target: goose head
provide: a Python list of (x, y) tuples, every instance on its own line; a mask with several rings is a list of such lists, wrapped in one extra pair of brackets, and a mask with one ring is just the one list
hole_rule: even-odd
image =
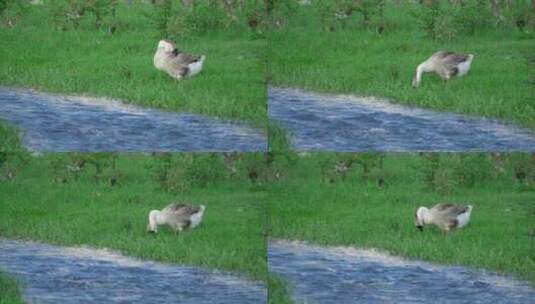
[(421, 80), (423, 72), (427, 72), (431, 69), (428, 66), (427, 62), (421, 63), (423, 64), (418, 65), (413, 76), (412, 83), (412, 87), (414, 88), (418, 88), (420, 85)]
[(419, 86), (419, 82), (417, 80), (416, 73), (415, 73), (412, 80), (412, 87), (414, 88), (418, 88)]
[(158, 49), (159, 51), (168, 52), (173, 52), (175, 49), (176, 48), (174, 43), (168, 40), (162, 39), (164, 40), (160, 40), (158, 44)]
[(157, 228), (160, 216), (160, 211), (158, 210), (154, 210), (150, 211), (148, 219), (147, 232), (152, 233), (157, 233)]

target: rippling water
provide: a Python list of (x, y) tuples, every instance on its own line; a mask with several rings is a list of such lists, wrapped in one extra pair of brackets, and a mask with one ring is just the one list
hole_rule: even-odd
[(294, 148), (298, 150), (367, 151), (535, 151), (535, 132), (510, 125), (506, 125), (493, 120), (456, 114), (438, 112), (393, 104), (371, 98), (339, 95), (325, 95), (305, 92), (301, 90), (270, 87), (268, 93), (268, 109), (270, 119), (280, 122), (291, 134)]
[(0, 239), (0, 268), (20, 280), (23, 285), (23, 298), (31, 303), (165, 303), (201, 304), (206, 303), (237, 304), (266, 303), (267, 292), (263, 284), (245, 279), (228, 273), (205, 270), (198, 268), (142, 261), (120, 255), (109, 251), (75, 247), (60, 247), (35, 243)]
[(506, 277), (456, 266), (439, 266), (428, 263), (411, 261), (370, 250), (362, 250), (346, 247), (324, 247), (308, 245), (301, 242), (292, 242), (276, 240), (269, 243), (268, 250), (268, 260), (269, 270), (279, 275), (288, 282), (293, 290), (293, 298), (298, 303), (447, 303), (507, 303), (511, 304), (532, 303), (535, 298), (535, 289), (528, 284)]
[(92, 98), (64, 96), (41, 93), (30, 90), (9, 89), (0, 87), (0, 117), (17, 126), (23, 133), (23, 143), (28, 149), (36, 151), (194, 151), (264, 151), (266, 147), (266, 138), (262, 132), (244, 125), (198, 115), (168, 112), (128, 105), (112, 100)]

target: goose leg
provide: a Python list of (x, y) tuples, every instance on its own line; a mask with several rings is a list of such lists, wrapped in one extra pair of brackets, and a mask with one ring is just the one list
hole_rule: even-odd
[(176, 235), (177, 234), (178, 236), (179, 232), (182, 232), (183, 228), (180, 224), (179, 224), (174, 224), (176, 225), (172, 225), (174, 226), (172, 227)]

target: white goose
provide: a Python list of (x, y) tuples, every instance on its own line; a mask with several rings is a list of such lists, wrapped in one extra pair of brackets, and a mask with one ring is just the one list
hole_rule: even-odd
[(431, 224), (435, 225), (445, 234), (449, 232), (450, 230), (464, 227), (468, 224), (473, 206), (471, 205), (464, 206), (455, 204), (444, 203), (440, 203), (429, 209), (425, 207), (419, 207), (415, 214), (415, 226), (421, 231), (423, 231), (423, 226), (427, 224)]
[(149, 212), (147, 231), (150, 232), (157, 233), (157, 229), (158, 225), (168, 225), (176, 232), (180, 232), (187, 228), (193, 229), (201, 223), (205, 207), (204, 205), (197, 206), (184, 204), (171, 203), (162, 210), (153, 210)]
[(470, 54), (462, 54), (446, 51), (438, 51), (422, 63), (418, 65), (412, 81), (412, 87), (419, 87), (423, 73), (434, 72), (438, 74), (442, 79), (447, 80), (454, 76), (461, 77), (469, 72), (474, 55)]
[(182, 52), (177, 49), (174, 43), (168, 40), (160, 40), (155, 54), (153, 60), (154, 65), (157, 69), (165, 72), (172, 77), (179, 80), (186, 77), (191, 77), (201, 72), (205, 56), (199, 56), (187, 54)]

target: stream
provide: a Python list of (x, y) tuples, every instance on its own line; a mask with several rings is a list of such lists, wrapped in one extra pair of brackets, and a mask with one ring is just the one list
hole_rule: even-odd
[(23, 144), (28, 150), (44, 152), (57, 152), (80, 151), (86, 152), (115, 151), (127, 152), (132, 151), (187, 151), (191, 152), (200, 151), (235, 151), (242, 152), (265, 151), (267, 143), (264, 132), (245, 125), (200, 115), (168, 112), (126, 104), (119, 101), (100, 98), (66, 96), (37, 92), (32, 90), (0, 88), (0, 118), (12, 124), (21, 130)]
[(174, 303), (191, 304), (214, 303), (227, 304), (266, 303), (267, 291), (262, 283), (248, 280), (239, 276), (228, 273), (187, 266), (173, 265), (135, 259), (107, 250), (82, 247), (62, 247), (14, 240), (0, 239), (0, 268), (20, 281), (24, 300), (30, 303)]
[(276, 121), (289, 132), (291, 141), (295, 149), (300, 151), (311, 150), (336, 151), (387, 151), (391, 152), (412, 151), (449, 151), (453, 152), (470, 151), (535, 151), (535, 132), (489, 119), (472, 117), (464, 115), (441, 112), (394, 104), (373, 98), (344, 95), (331, 95), (311, 93), (295, 89), (270, 87), (268, 91), (268, 112), (270, 120)]
[(324, 304), (335, 303), (464, 303), (468, 304), (483, 303), (506, 303), (511, 304), (532, 303), (535, 298), (535, 289), (528, 284), (508, 277), (458, 266), (440, 266), (424, 262), (410, 261), (373, 250), (366, 250), (347, 247), (325, 247), (309, 245), (305, 243), (279, 240), (271, 240), (268, 247), (268, 266), (270, 271), (278, 275), (289, 284), (295, 303), (320, 303)]

